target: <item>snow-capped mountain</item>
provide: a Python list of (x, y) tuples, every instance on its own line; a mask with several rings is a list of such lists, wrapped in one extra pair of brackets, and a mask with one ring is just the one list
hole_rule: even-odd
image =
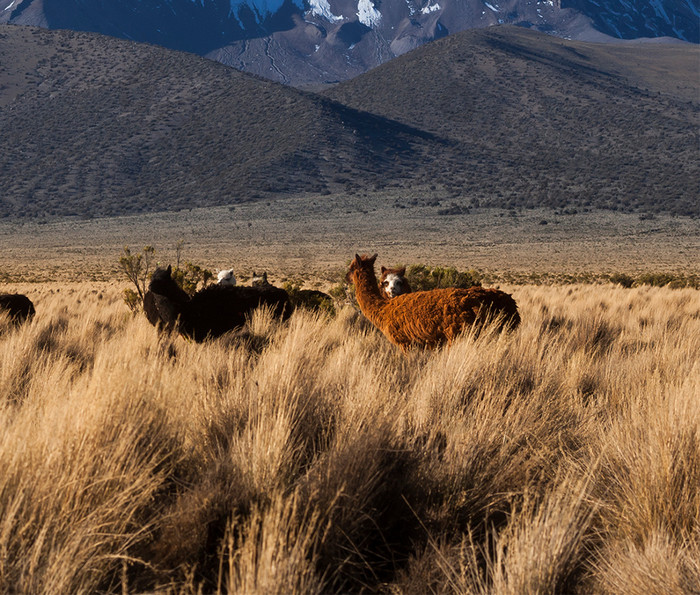
[(700, 13), (694, 0), (0, 0), (0, 23), (26, 24), (49, 28), (91, 31), (201, 54), (248, 72), (297, 86), (321, 84), (350, 78), (432, 40), (467, 29), (485, 27), (501, 23), (516, 24), (572, 39), (602, 40), (668, 36), (695, 43), (699, 41)]
[(575, 9), (591, 19), (595, 28), (615, 38), (630, 39), (642, 37), (655, 37), (668, 36), (695, 43), (699, 43), (700, 7), (697, 0), (679, 0), (673, 1), (655, 0), (561, 0), (562, 7)]

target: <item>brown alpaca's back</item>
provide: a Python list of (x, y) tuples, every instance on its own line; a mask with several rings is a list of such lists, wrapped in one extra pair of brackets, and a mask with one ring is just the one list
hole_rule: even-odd
[(501, 328), (518, 326), (520, 319), (515, 302), (512, 297), (498, 290), (479, 287), (438, 289), (432, 291), (404, 294), (389, 300), (381, 296), (374, 270), (374, 265), (377, 255), (363, 256), (356, 254), (349, 267), (346, 279), (355, 286), (355, 294), (361, 310), (366, 317), (385, 334), (388, 339), (405, 351), (413, 346), (433, 348), (445, 342), (450, 343), (460, 334), (476, 324), (478, 329), (481, 324), (493, 319), (500, 321)]
[(434, 348), (445, 342), (450, 343), (460, 334), (470, 329), (473, 325), (493, 319), (498, 319), (501, 327), (515, 328), (520, 321), (516, 303), (511, 296), (499, 290), (479, 287), (465, 288), (450, 288), (405, 294), (387, 301), (377, 322), (380, 329), (390, 340), (404, 350), (412, 346)]

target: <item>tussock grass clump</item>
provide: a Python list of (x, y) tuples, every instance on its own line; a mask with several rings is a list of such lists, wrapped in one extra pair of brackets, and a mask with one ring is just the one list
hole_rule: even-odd
[(300, 309), (285, 323), (257, 310), (245, 330), (197, 345), (178, 336), (159, 336), (143, 316), (128, 312), (117, 287), (100, 290), (83, 285), (36, 291), (37, 317), (20, 328), (0, 323), (0, 592), (154, 592), (315, 593), (350, 592), (439, 593), (687, 593), (700, 587), (700, 415), (696, 400), (700, 390), (700, 297), (693, 289), (599, 286), (512, 287), (523, 321), (515, 332), (502, 334), (488, 328), (439, 351), (400, 353), (349, 307), (332, 317)]

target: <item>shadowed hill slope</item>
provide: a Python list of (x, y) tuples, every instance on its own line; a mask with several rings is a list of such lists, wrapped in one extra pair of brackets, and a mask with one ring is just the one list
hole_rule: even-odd
[(0, 26), (0, 217), (98, 216), (232, 204), (302, 193), (365, 193), (386, 188), (407, 201), (453, 201), (439, 206), (448, 214), (466, 213), (471, 205), (506, 207), (600, 208), (698, 215), (698, 81), (687, 70), (699, 53), (694, 46), (674, 46), (675, 58), (661, 46), (644, 46), (644, 60), (606, 46), (572, 43), (517, 28), (499, 28), (464, 33), (427, 45), (319, 96), (250, 76), (197, 56), (91, 34)]
[(325, 92), (327, 96), (353, 107), (396, 120), (451, 140), (464, 157), (464, 169), (443, 172), (440, 182), (485, 204), (500, 206), (592, 206), (628, 210), (664, 210), (679, 214), (700, 214), (697, 198), (700, 169), (698, 142), (700, 87), (697, 66), (700, 60), (700, 48), (687, 44), (666, 46), (654, 44), (609, 45), (569, 42), (516, 27), (496, 27), (457, 34), (427, 45)]
[(361, 188), (379, 181), (410, 178), (414, 162), (429, 162), (440, 142), (423, 132), (339, 105), (328, 99), (254, 77), (197, 56), (90, 34), (3, 25), (0, 29), (0, 148), (3, 164), (0, 170), (0, 216), (74, 215), (87, 216), (229, 204), (297, 192), (330, 192), (351, 184)]

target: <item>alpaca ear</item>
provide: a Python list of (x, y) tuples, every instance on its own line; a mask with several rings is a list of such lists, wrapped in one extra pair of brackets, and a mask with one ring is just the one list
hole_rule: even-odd
[(383, 275), (386, 271), (387, 270), (385, 266), (381, 266), (381, 272)]
[(376, 252), (369, 260), (373, 265), (378, 255)]
[(167, 270), (168, 275), (170, 276), (172, 272), (172, 268), (171, 265), (168, 265)]
[(267, 274), (265, 271), (262, 276), (263, 280), (266, 281), (267, 281)]
[(406, 271), (406, 267), (402, 267), (398, 272), (399, 276), (405, 276)]
[(360, 262), (361, 258), (360, 258), (359, 254), (356, 253), (355, 256), (355, 261)]

